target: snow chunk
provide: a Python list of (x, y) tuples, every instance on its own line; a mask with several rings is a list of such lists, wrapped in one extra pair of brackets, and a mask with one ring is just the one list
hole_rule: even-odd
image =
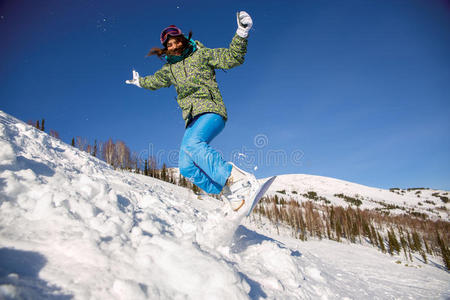
[(3, 166), (7, 166), (16, 163), (16, 155), (10, 143), (9, 143), (1, 138), (0, 139), (0, 167)]

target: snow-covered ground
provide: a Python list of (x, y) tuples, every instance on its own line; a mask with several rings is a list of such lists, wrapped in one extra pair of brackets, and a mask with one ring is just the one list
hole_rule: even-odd
[(418, 257), (413, 264), (404, 262), (401, 256), (388, 256), (370, 247), (325, 241), (302, 242), (290, 237), (290, 231), (281, 229), (280, 234), (266, 221), (246, 219), (228, 243), (224, 242), (225, 234), (238, 225), (223, 215), (227, 210), (220, 201), (204, 196), (200, 199), (189, 190), (148, 177), (114, 170), (105, 163), (58, 140), (0, 111), (0, 299), (260, 299), (445, 299), (450, 297), (450, 274), (444, 270), (439, 259), (429, 258), (430, 262), (424, 265)]

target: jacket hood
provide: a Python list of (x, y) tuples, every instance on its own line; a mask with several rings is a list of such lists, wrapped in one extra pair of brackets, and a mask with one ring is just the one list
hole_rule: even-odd
[(195, 42), (197, 46), (198, 49), (205, 48), (206, 48), (200, 41), (196, 40), (195, 41)]

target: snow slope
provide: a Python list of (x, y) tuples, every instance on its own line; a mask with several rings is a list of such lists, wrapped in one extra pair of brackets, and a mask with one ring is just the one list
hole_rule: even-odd
[[(330, 205), (342, 206), (346, 207), (350, 204), (335, 194), (342, 194), (359, 200), (363, 203), (359, 206), (362, 209), (373, 209), (388, 210), (392, 213), (401, 214), (415, 212), (426, 214), (432, 219), (441, 219), (446, 221), (450, 221), (449, 216), (450, 202), (444, 203), (439, 196), (450, 198), (450, 192), (442, 190), (420, 189), (401, 190), (403, 189), (388, 190), (366, 186), (337, 179), (319, 176), (302, 174), (279, 175), (268, 191), (267, 195), (275, 195), (289, 199), (291, 198), (299, 201), (310, 200), (302, 194), (310, 192), (316, 192), (318, 197), (323, 197), (330, 201)], [(396, 208), (388, 208), (389, 205)], [(317, 200), (320, 202), (324, 200)]]
[(277, 234), (268, 222), (247, 219), (228, 243), (224, 243), (227, 232), (238, 225), (223, 214), (230, 211), (219, 201), (203, 196), (201, 200), (189, 190), (148, 177), (114, 170), (105, 163), (58, 140), (0, 111), (0, 299), (242, 299), (402, 299), (444, 299), (450, 297), (450, 276), (433, 257), (430, 264), (416, 263), (412, 266), (394, 263), (402, 257), (390, 257), (368, 247), (342, 244), (329, 241), (303, 242), (290, 238), (288, 229)]

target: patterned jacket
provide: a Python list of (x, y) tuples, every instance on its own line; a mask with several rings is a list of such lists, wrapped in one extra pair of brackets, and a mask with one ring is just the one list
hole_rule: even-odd
[(167, 63), (159, 70), (152, 75), (138, 78), (141, 87), (153, 90), (174, 85), (178, 94), (177, 101), (182, 111), (182, 116), (187, 125), (195, 116), (208, 112), (216, 113), (227, 119), (227, 112), (216, 80), (215, 69), (229, 69), (244, 63), (244, 57), (247, 51), (247, 39), (239, 36), (235, 34), (228, 48), (222, 48), (210, 49), (205, 47), (198, 41), (196, 41), (197, 47), (196, 51), (182, 61), (172, 64)]

